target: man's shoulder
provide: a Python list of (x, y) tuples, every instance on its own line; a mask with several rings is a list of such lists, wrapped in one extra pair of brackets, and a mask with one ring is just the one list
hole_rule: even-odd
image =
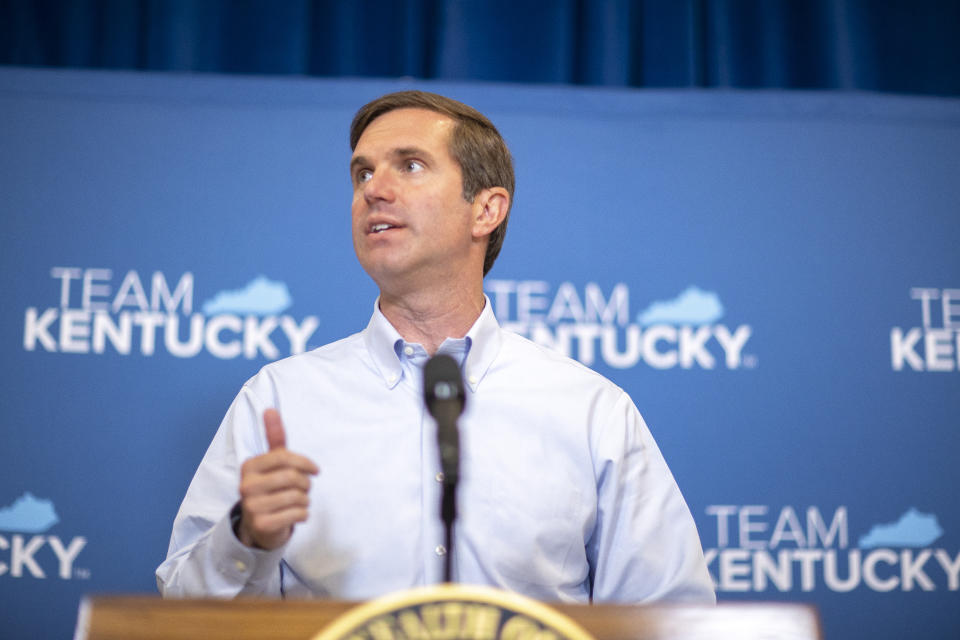
[(251, 380), (261, 377), (285, 377), (302, 374), (306, 372), (317, 372), (339, 368), (350, 362), (356, 363), (361, 358), (364, 351), (363, 346), (362, 331), (298, 354), (293, 355), (265, 364)]
[(501, 329), (502, 348), (505, 359), (510, 365), (529, 370), (530, 376), (547, 377), (552, 380), (562, 380), (572, 384), (607, 388), (612, 391), (623, 391), (620, 387), (601, 374), (572, 358), (506, 329)]

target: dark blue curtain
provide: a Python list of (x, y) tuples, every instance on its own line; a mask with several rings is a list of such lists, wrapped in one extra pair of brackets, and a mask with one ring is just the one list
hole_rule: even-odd
[(645, 87), (783, 88), (865, 90), (938, 95), (960, 95), (960, 1), (885, 0), (182, 0), (0, 0), (0, 63), (14, 65), (234, 73), (388, 77)]

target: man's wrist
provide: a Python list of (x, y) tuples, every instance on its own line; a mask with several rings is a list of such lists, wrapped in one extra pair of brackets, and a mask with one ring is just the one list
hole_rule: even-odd
[(236, 539), (246, 546), (252, 548), (260, 548), (252, 539), (243, 528), (242, 523), (242, 505), (239, 500), (230, 510), (229, 516), (231, 528)]

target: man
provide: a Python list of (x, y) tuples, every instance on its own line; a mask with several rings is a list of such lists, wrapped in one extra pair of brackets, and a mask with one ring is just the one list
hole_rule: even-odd
[(352, 231), (357, 259), (381, 290), (366, 330), (315, 350), (271, 364), (244, 385), (202, 461), (174, 524), (168, 557), (156, 574), (163, 595), (232, 597), (239, 594), (306, 595), (356, 599), (440, 581), (446, 552), (439, 514), (440, 481), (434, 424), (422, 404), (422, 366), (431, 355), (446, 352), (462, 364), (469, 401), (460, 422), (463, 455), (459, 496), (461, 516), (455, 531), (454, 581), (512, 589), (543, 600), (644, 602), (655, 600), (714, 602), (714, 595), (693, 520), (654, 441), (627, 394), (587, 367), (500, 329), (481, 285), (501, 247), (514, 187), (511, 157), (496, 128), (477, 110), (439, 95), (402, 91), (373, 101), (358, 112), (351, 127)]

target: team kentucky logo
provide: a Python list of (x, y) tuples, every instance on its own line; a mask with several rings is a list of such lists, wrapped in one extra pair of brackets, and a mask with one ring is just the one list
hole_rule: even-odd
[(822, 588), (835, 592), (848, 592), (862, 587), (876, 592), (903, 591), (957, 591), (960, 587), (960, 554), (950, 542), (943, 543), (945, 532), (936, 515), (911, 507), (896, 519), (871, 525), (868, 530), (853, 541), (850, 534), (850, 518), (847, 505), (838, 506), (831, 514), (814, 505), (804, 510), (787, 505), (774, 514), (767, 505), (730, 505), (708, 505), (705, 513), (715, 519), (716, 546), (710, 549), (711, 526), (702, 528), (706, 559), (719, 592), (811, 591)]
[(939, 372), (960, 371), (960, 288), (943, 288), (917, 287), (910, 290), (910, 297), (919, 303), (921, 326), (903, 328), (898, 326), (892, 328), (890, 334), (891, 364), (894, 371), (916, 371)]
[(294, 302), (284, 282), (273, 281), (261, 275), (239, 289), (221, 291), (201, 305), (201, 312), (194, 312), (194, 274), (184, 272), (173, 287), (164, 272), (154, 271), (148, 279), (132, 269), (119, 279), (110, 268), (52, 267), (50, 293), (54, 296), (59, 289), (59, 305), (46, 308), (30, 307), (26, 309), (23, 342), (24, 350), (84, 354), (154, 355), (161, 351), (180, 358), (191, 358), (204, 352), (221, 359), (262, 357), (270, 360), (304, 351), (319, 322), (315, 316), (307, 316), (299, 321), (284, 313)]
[(569, 281), (558, 285), (538, 280), (488, 280), (484, 285), (501, 326), (590, 366), (599, 363), (618, 369), (632, 368), (642, 363), (654, 369), (752, 369), (758, 366), (758, 357), (745, 349), (753, 331), (751, 325), (741, 324), (734, 326), (721, 322), (726, 310), (718, 294), (692, 285), (673, 297), (651, 301), (635, 312), (631, 310), (629, 287), (624, 283), (618, 283), (608, 290), (590, 281), (581, 290)]
[(0, 507), (0, 577), (45, 579), (50, 575), (55, 575), (64, 580), (90, 578), (90, 570), (86, 568), (75, 568), (75, 561), (88, 542), (85, 536), (73, 536), (69, 539), (56, 535), (49, 535), (48, 531), (61, 521), (51, 500), (37, 497), (27, 491), (11, 504)]

